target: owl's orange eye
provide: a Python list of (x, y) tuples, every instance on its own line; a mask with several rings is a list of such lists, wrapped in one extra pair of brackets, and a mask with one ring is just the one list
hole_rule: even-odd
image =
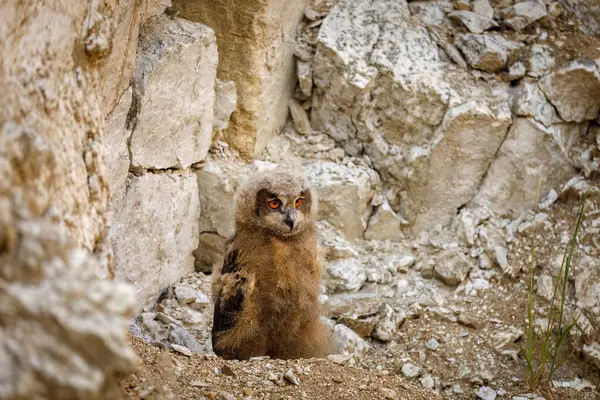
[(279, 199), (273, 199), (268, 202), (268, 206), (272, 209), (278, 209), (281, 205), (281, 203)]
[(300, 207), (303, 203), (304, 199), (302, 198), (297, 198), (295, 202), (295, 206), (296, 208)]

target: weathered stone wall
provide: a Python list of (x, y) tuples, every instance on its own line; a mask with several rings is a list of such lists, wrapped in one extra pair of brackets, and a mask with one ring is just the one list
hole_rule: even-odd
[(30, 1), (4, 2), (0, 6), (0, 88), (0, 227), (0, 398), (65, 398), (82, 399), (105, 398), (114, 386), (114, 374), (132, 371), (133, 355), (126, 341), (127, 326), (135, 304), (134, 293), (128, 285), (99, 279), (112, 275), (107, 229), (108, 178), (104, 162), (102, 98), (96, 89), (99, 85), (97, 66), (107, 54), (116, 3), (105, 2), (67, 1), (49, 2)]
[(305, 0), (250, 0), (241, 2), (230, 0), (208, 1), (184, 0), (174, 0), (172, 14), (207, 25), (215, 31), (219, 50), (219, 79), (235, 81), (238, 92), (238, 104), (230, 125), (224, 132), (225, 140), (234, 146), (247, 159), (259, 154), (270, 140), (281, 131), (288, 115), (288, 101), (292, 95), (296, 82), (295, 75), (294, 44), (297, 28), (304, 6)]

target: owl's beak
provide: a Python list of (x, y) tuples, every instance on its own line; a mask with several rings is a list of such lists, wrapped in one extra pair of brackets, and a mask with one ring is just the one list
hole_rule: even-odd
[(289, 227), (291, 232), (292, 229), (293, 231), (294, 225), (296, 212), (297, 211), (292, 209), (287, 211), (285, 220), (284, 221)]

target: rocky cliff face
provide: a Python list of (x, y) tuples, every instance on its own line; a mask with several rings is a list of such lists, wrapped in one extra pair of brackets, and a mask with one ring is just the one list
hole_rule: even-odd
[[(334, 298), (375, 286), (392, 297), (403, 290), (394, 277), (407, 269), (438, 281), (417, 296), (446, 296), (445, 284), (468, 293), (482, 287), (493, 267), (514, 278), (520, 269), (507, 261), (507, 248), (515, 233), (544, 225), (529, 210), (582, 192), (585, 179), (593, 177), (600, 163), (600, 63), (598, 10), (594, 1), (447, 1), (349, 0), (305, 2), (301, 0), (203, 1), (97, 1), (9, 2), (0, 6), (0, 230), (0, 366), (0, 397), (95, 398), (109, 395), (115, 373), (131, 371), (134, 359), (125, 339), (129, 317), (163, 298), (174, 300), (167, 288), (196, 269), (208, 272), (221, 261), (223, 241), (233, 233), (232, 202), (236, 187), (248, 173), (280, 166), (306, 172), (318, 193), (326, 280), (323, 293)], [(588, 339), (598, 333), (598, 288), (594, 285), (596, 252), (588, 250), (575, 284), (574, 310), (581, 309), (589, 321)], [(359, 303), (375, 304), (356, 321), (344, 320), (363, 335), (387, 342), (398, 320), (391, 305), (369, 302), (358, 292)], [(342, 348), (367, 348), (354, 331), (339, 323), (335, 327)], [(586, 339), (583, 349), (594, 358), (599, 342)], [(193, 323), (206, 327), (205, 315)]]

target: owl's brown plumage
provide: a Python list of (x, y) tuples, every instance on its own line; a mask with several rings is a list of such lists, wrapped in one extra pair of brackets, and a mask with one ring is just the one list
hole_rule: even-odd
[(304, 358), (325, 356), (329, 351), (330, 332), (320, 319), (318, 298), (320, 291), (320, 267), (317, 257), (316, 228), (312, 217), (316, 202), (305, 178), (282, 172), (275, 171), (256, 175), (239, 190), (236, 202), (236, 233), (228, 242), (224, 261), (221, 271), (215, 271), (213, 282), (213, 296), (215, 303), (212, 336), (214, 350), (217, 355), (229, 359), (247, 359), (253, 356), (267, 355), (273, 358)]

